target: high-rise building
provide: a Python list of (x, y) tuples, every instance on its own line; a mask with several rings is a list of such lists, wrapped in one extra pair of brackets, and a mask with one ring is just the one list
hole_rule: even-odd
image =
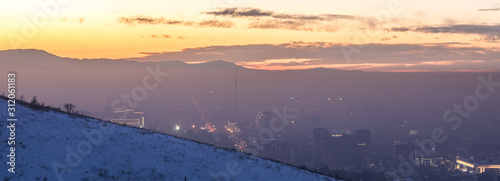
[(329, 134), (328, 130), (321, 128), (315, 128), (313, 132), (314, 141), (313, 142), (315, 150), (313, 160), (315, 166), (326, 165), (330, 168), (339, 168), (350, 167), (362, 170), (370, 166), (370, 156), (371, 134), (369, 130), (356, 130), (356, 133)]
[(326, 154), (327, 146), (326, 142), (329, 137), (329, 131), (325, 128), (314, 128), (313, 131), (313, 148), (314, 146), (313, 153), (313, 166), (317, 168), (318, 168), (327, 161), (326, 158)]
[(416, 155), (418, 148), (417, 146), (408, 144), (398, 144), (394, 146), (395, 152), (394, 158), (397, 166), (407, 161), (412, 162), (414, 163), (417, 157), (416, 156)]
[(355, 134), (352, 135), (353, 139), (354, 149), (354, 155), (353, 160), (354, 158), (355, 167), (360, 168), (368, 168), (370, 165), (370, 155), (371, 137), (371, 133), (369, 130), (365, 130), (359, 129), (361, 130), (356, 130)]
[(258, 153), (262, 157), (274, 159), (285, 163), (293, 164), (295, 163), (296, 155), (296, 146), (292, 144), (282, 142), (282, 141), (277, 140), (273, 140), (269, 143), (264, 145), (264, 146), (263, 150)]
[(271, 112), (269, 111), (264, 110), (259, 112), (258, 112), (255, 123), (256, 125), (256, 129), (259, 130), (263, 128), (269, 128), (271, 123), (271, 120), (273, 116)]

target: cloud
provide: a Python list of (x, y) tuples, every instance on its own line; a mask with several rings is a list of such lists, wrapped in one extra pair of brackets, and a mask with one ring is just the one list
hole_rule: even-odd
[(428, 33), (460, 33), (481, 34), (499, 34), (500, 32), (500, 25), (450, 25), (446, 26), (429, 26), (419, 27), (414, 30)]
[(166, 38), (167, 39), (172, 37), (169, 35), (164, 34), (160, 35), (150, 34), (149, 37), (154, 38)]
[(177, 20), (173, 20), (167, 19), (163, 17), (155, 18), (138, 15), (139, 16), (127, 17), (120, 17), (118, 18), (118, 22), (123, 24), (132, 25), (140, 24), (143, 25), (161, 25), (159, 24), (168, 25), (180, 25), (187, 26), (208, 27), (232, 28), (231, 27), (235, 24), (231, 21), (227, 20), (223, 21), (215, 20), (206, 20), (198, 22), (188, 21)]
[[(255, 8), (219, 8), (216, 10), (201, 13), (203, 14), (212, 15), (216, 18), (245, 18), (247, 21), (247, 27), (251, 29), (278, 29), (303, 31), (335, 32), (344, 27), (353, 26), (352, 21), (356, 21), (354, 26), (368, 26), (372, 28), (377, 26), (378, 22), (375, 18), (361, 17), (348, 15), (330, 14), (311, 15), (299, 14), (292, 14), (278, 13), (271, 11), (267, 11)], [(217, 19), (198, 21), (200, 22), (191, 21), (173, 20), (162, 17), (155, 18), (141, 15), (129, 17), (119, 17), (118, 22), (123, 24), (134, 25), (138, 24), (145, 25), (155, 25), (160, 24), (205, 27), (232, 28), (234, 26), (234, 22), (230, 20), (221, 20)]]
[(282, 44), (256, 44), (248, 45), (214, 46), (184, 49), (185, 50), (174, 52), (148, 52), (145, 57), (132, 59), (130, 60), (145, 61), (158, 61), (179, 60), (187, 62), (196, 62), (218, 60), (228, 61), (251, 68), (276, 67), (302, 68), (307, 67), (313, 68), (318, 67), (323, 67), (351, 69), (365, 69), (376, 70), (391, 67), (391, 70), (405, 70), (409, 69), (422, 70), (439, 69), (462, 70), (471, 67), (480, 70), (500, 69), (497, 65), (500, 61), (500, 50), (496, 49), (489, 49), (478, 47), (472, 47), (467, 44), (462, 44), (458, 47), (455, 42), (434, 44), (368, 44), (358, 45), (363, 47), (360, 52), (351, 54), (351, 62), (347, 61), (342, 50), (344, 48), (350, 48), (345, 45), (326, 42), (294, 42)]
[(442, 33), (465, 34), (475, 34), (484, 36), (483, 40), (490, 41), (494, 41), (500, 39), (500, 25), (479, 25), (463, 24), (461, 25), (453, 25), (431, 26), (423, 26), (411, 28), (409, 27), (399, 27), (391, 28), (391, 31), (400, 32), (404, 32), (408, 31), (428, 33)]
[(207, 20), (199, 22), (198, 26), (203, 27), (214, 27), (227, 28), (231, 28), (234, 24), (233, 22), (229, 21), (210, 20)]
[(335, 32), (341, 29), (342, 27), (341, 25), (337, 24), (320, 22), (310, 21), (298, 20), (276, 19), (268, 19), (270, 20), (266, 20), (254, 21), (248, 24), (248, 28), (253, 29), (281, 29), (285, 30), (306, 31), (329, 32)]
[[(205, 12), (202, 14), (233, 18), (245, 18), (251, 21), (248, 25), (248, 28), (257, 29), (280, 29), (306, 31), (316, 31), (333, 32), (337, 31), (342, 27), (338, 23), (341, 21), (358, 21), (365, 26), (366, 25), (373, 27), (377, 25), (375, 18), (368, 18), (348, 15), (330, 14), (311, 15), (299, 14), (292, 14), (278, 13), (271, 11), (267, 11), (255, 8), (246, 8), (218, 8), (217, 10)], [(336, 21), (335, 25), (332, 21)]]
[(487, 8), (485, 9), (479, 9), (476, 11), (500, 11), (500, 8)]
[(183, 21), (175, 20), (170, 20), (163, 18), (154, 18), (142, 16), (138, 15), (139, 16), (127, 17), (119, 17), (118, 19), (120, 24), (121, 23), (131, 25), (137, 24), (141, 24), (146, 25), (146, 24), (150, 25), (163, 24), (168, 24), (172, 25), (181, 24), (183, 23)]
[(265, 21), (257, 21), (249, 24), (248, 28), (261, 29), (279, 29), (298, 30), (303, 30), (312, 31), (312, 29), (309, 25), (308, 27), (306, 22), (298, 21), (292, 21), (288, 20), (284, 21), (276, 20), (269, 20)]
[(320, 20), (322, 21), (338, 19), (352, 19), (361, 18), (355, 16), (347, 15), (329, 14), (313, 15), (291, 14), (276, 13), (272, 11), (265, 11), (260, 9), (254, 8), (250, 8), (220, 8), (215, 11), (204, 12), (203, 14), (208, 14), (216, 16), (240, 17), (268, 17), (278, 19), (302, 20)]
[(410, 31), (410, 28), (404, 27), (397, 27), (395, 28), (391, 28), (391, 31), (402, 32)]
[(387, 41), (398, 38), (397, 36), (393, 36), (391, 37), (385, 37), (380, 40), (382, 41)]
[(270, 11), (263, 11), (259, 9), (253, 8), (220, 8), (216, 11), (203, 12), (205, 13), (203, 14), (208, 14), (218, 16), (223, 16), (242, 17), (270, 16), (274, 14), (274, 12)]
[(70, 22), (72, 23), (77, 22), (81, 24), (84, 23), (85, 19), (86, 18), (77, 18), (79, 19), (73, 18), (63, 17), (59, 19), (56, 19), (56, 21), (63, 22)]
[(264, 60), (266, 61), (262, 62), (266, 64), (266, 66), (296, 66), (313, 65), (320, 65), (324, 63), (320, 60), (314, 59), (275, 59), (273, 60)]

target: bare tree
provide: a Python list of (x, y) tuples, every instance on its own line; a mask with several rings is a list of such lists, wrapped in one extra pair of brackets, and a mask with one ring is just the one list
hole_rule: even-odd
[(30, 103), (30, 104), (34, 105), (38, 105), (38, 101), (36, 96), (35, 94)]
[(76, 107), (76, 106), (70, 103), (66, 103), (64, 106), (65, 110), (69, 113), (73, 112)]

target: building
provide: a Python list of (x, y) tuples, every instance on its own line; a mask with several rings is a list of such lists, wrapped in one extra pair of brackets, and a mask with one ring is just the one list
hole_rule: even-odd
[(228, 125), (225, 126), (226, 130), (232, 133), (238, 133), (240, 132), (240, 128), (238, 127), (238, 123), (233, 123), (229, 121), (228, 120)]
[(457, 158), (456, 163), (456, 169), (462, 171), (462, 172), (473, 173), (482, 173), (486, 172), (489, 173), (500, 174), (500, 160), (477, 160), (471, 159)]
[(314, 128), (313, 131), (313, 167), (318, 168), (323, 164), (327, 162), (326, 157), (326, 149), (327, 151), (326, 141), (329, 137), (330, 135), (329, 131), (325, 128)]
[(263, 111), (258, 112), (255, 123), (256, 125), (256, 129), (259, 130), (263, 128), (269, 128), (270, 126), (273, 115), (272, 114), (270, 111), (263, 110)]
[(269, 143), (264, 145), (264, 149), (263, 150), (259, 152), (259, 156), (272, 159), (277, 160), (281, 162), (291, 164), (295, 164), (296, 156), (296, 150), (297, 150), (295, 145), (276, 140), (273, 140)]
[(414, 163), (416, 160), (416, 154), (418, 150), (418, 147), (414, 145), (406, 144), (398, 144), (394, 145), (394, 159), (397, 166), (405, 163), (402, 162), (409, 162)]
[(357, 130), (353, 133), (331, 134), (325, 129), (321, 128), (317, 128), (313, 130), (314, 141), (313, 139), (314, 149), (315, 149), (313, 158), (314, 166), (326, 165), (330, 168), (343, 168), (347, 167), (362, 170), (370, 166), (370, 156), (371, 134), (370, 130)]
[(353, 157), (354, 163), (356, 168), (361, 168), (359, 169), (368, 168), (370, 165), (370, 155), (371, 137), (371, 133), (369, 130), (365, 130), (359, 129), (352, 135), (351, 136), (354, 142), (353, 153), (354, 153)]
[(144, 128), (144, 112), (135, 111), (131, 109), (116, 109), (110, 121), (114, 123), (129, 125), (136, 126), (140, 128)]
[(428, 158), (421, 158), (417, 157), (415, 162), (417, 166), (424, 166), (437, 167), (443, 164), (443, 159), (442, 157)]
[(420, 166), (424, 166), (437, 167), (443, 164), (443, 158), (441, 157), (419, 157), (417, 154), (419, 150), (419, 148), (415, 145), (410, 144), (406, 144), (400, 143), (402, 144), (398, 144), (394, 145), (395, 152), (394, 157), (395, 162), (397, 166), (408, 163), (409, 162), (413, 165)]

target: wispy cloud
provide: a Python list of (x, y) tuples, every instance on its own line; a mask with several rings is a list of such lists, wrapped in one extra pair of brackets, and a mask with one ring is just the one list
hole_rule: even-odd
[(391, 31), (402, 32), (410, 31), (411, 29), (407, 27), (394, 27), (396, 28), (391, 28)]
[(478, 11), (500, 11), (500, 8), (487, 8), (485, 9), (478, 9)]
[(202, 27), (215, 27), (226, 28), (230, 28), (235, 24), (231, 21), (225, 20), (226, 21), (212, 20), (206, 20), (198, 23), (199, 26)]
[(339, 19), (351, 19), (362, 18), (355, 16), (348, 15), (328, 14), (314, 15), (292, 14), (276, 13), (272, 11), (267, 11), (255, 8), (219, 8), (218, 10), (205, 12), (202, 14), (208, 14), (217, 16), (240, 17), (269, 17), (279, 19), (305, 20), (322, 20), (320, 21)]
[(311, 31), (312, 27), (308, 25), (308, 23), (302, 21), (298, 21), (286, 20), (285, 21), (279, 20), (268, 20), (264, 21), (258, 21), (250, 23), (248, 27), (250, 28), (259, 29), (279, 29), (298, 30), (302, 30)]
[(158, 35), (154, 34), (150, 34), (149, 37), (152, 38), (166, 38), (167, 39), (172, 37), (169, 35), (164, 34)]
[(412, 31), (416, 32), (433, 33), (447, 33), (470, 34), (476, 34), (484, 36), (484, 40), (489, 41), (494, 41), (500, 39), (500, 25), (479, 25), (465, 24), (460, 25), (452, 25), (430, 26), (408, 27), (401, 27), (391, 28), (391, 31), (401, 32)]
[(181, 25), (188, 26), (209, 27), (231, 28), (234, 24), (232, 21), (226, 20), (222, 21), (218, 20), (205, 20), (198, 22), (179, 20), (173, 20), (162, 17), (158, 17), (156, 18), (138, 15), (139, 16), (127, 17), (119, 17), (118, 20), (119, 23), (130, 25), (134, 25), (138, 24), (143, 25)]
[(393, 39), (397, 39), (399, 37), (395, 36), (390, 36), (392, 37), (385, 37), (380, 40), (383, 41), (388, 41)]
[(69, 23), (77, 22), (81, 24), (84, 23), (85, 19), (86, 18), (77, 18), (79, 19), (73, 18), (63, 17), (59, 19), (55, 19), (56, 21), (61, 22), (71, 22)]
[(221, 8), (215, 11), (204, 12), (204, 14), (209, 14), (217, 16), (223, 16), (242, 17), (252, 17), (267, 16), (271, 16), (275, 13), (271, 11), (264, 11), (259, 9), (253, 8)]
[(168, 24), (173, 25), (180, 24), (184, 23), (184, 21), (176, 20), (170, 20), (162, 17), (158, 18), (155, 18), (142, 16), (138, 15), (140, 16), (126, 17), (119, 17), (118, 19), (120, 24), (121, 23), (131, 25), (138, 24), (149, 25), (164, 24)]
[(351, 26), (353, 22), (357, 22), (357, 26), (368, 26), (371, 28), (375, 27), (378, 23), (375, 18), (336, 14), (321, 14), (317, 15), (297, 14), (277, 13), (273, 11), (268, 11), (255, 8), (219, 8), (212, 11), (202, 12), (202, 14), (213, 15), (216, 19), (197, 21), (174, 20), (163, 17), (151, 17), (139, 15), (130, 17), (119, 17), (118, 22), (123, 24), (134, 25), (156, 25), (160, 24), (169, 25), (178, 25), (202, 27), (207, 27), (230, 28), (234, 27), (234, 22), (227, 18), (237, 18), (244, 19), (247, 21), (245, 26), (251, 29), (276, 29), (304, 31), (335, 32), (342, 28)]
[(335, 20), (337, 24), (341, 21), (357, 21), (372, 27), (376, 25), (376, 20), (373, 18), (361, 17), (357, 16), (334, 14), (323, 14), (315, 15), (295, 14), (277, 13), (273, 11), (268, 11), (255, 8), (250, 8), (220, 8), (216, 10), (202, 13), (202, 14), (213, 15), (217, 17), (236, 18), (244, 18), (250, 21), (247, 28), (258, 29), (280, 29), (306, 31), (319, 31), (334, 32), (340, 29), (341, 25), (335, 25), (331, 22)]

